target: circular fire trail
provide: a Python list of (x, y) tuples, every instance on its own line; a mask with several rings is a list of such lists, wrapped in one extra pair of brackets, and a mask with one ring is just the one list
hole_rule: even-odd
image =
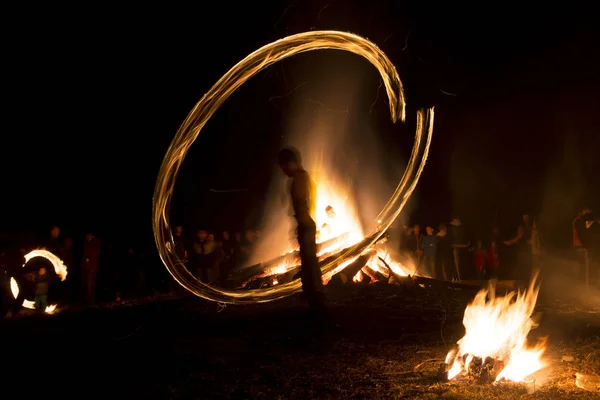
[[(153, 199), (153, 230), (159, 254), (168, 271), (178, 283), (199, 297), (223, 303), (238, 304), (273, 301), (290, 295), (301, 290), (301, 282), (297, 279), (290, 282), (262, 289), (242, 290), (221, 289), (202, 283), (191, 274), (177, 257), (169, 222), (168, 211), (176, 179), (187, 152), (209, 119), (233, 92), (258, 72), (275, 63), (291, 56), (309, 51), (333, 49), (351, 52), (368, 60), (380, 73), (389, 102), (392, 122), (405, 121), (406, 107), (402, 83), (394, 66), (385, 54), (372, 42), (355, 34), (337, 31), (310, 31), (289, 36), (266, 45), (250, 54), (221, 77), (194, 107), (179, 129), (170, 145), (160, 168)], [(433, 109), (418, 111), (415, 141), (407, 168), (393, 195), (379, 215), (373, 232), (356, 245), (341, 251), (320, 263), (323, 277), (335, 275), (378, 241), (400, 213), (415, 188), (426, 162), (433, 129)]]
[[(37, 249), (30, 252), (24, 256), (25, 260), (23, 267), (32, 259), (36, 257), (41, 257), (46, 259), (52, 264), (56, 274), (63, 282), (66, 278), (67, 274), (67, 268), (61, 259), (49, 251), (41, 249)], [(17, 298), (20, 290), (17, 281), (12, 277), (10, 282), (11, 290), (14, 298)], [(34, 302), (24, 299), (22, 306), (26, 308), (33, 309), (34, 307)], [(45, 312), (50, 313), (54, 312), (57, 306), (56, 304), (46, 306)]]

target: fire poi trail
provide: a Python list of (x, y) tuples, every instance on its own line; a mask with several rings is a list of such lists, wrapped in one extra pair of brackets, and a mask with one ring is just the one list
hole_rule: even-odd
[[(56, 274), (63, 282), (66, 278), (67, 274), (67, 267), (60, 258), (48, 251), (43, 249), (37, 249), (30, 252), (24, 256), (25, 260), (23, 267), (32, 259), (36, 257), (41, 257), (46, 259), (52, 264)], [(12, 277), (10, 281), (11, 291), (14, 298), (17, 299), (20, 289), (17, 281)], [(34, 302), (24, 299), (22, 306), (26, 308), (33, 309), (34, 307)], [(55, 303), (46, 307), (45, 312), (50, 313), (54, 312), (57, 306)]]
[[(273, 301), (290, 295), (301, 290), (301, 282), (297, 279), (263, 289), (237, 290), (222, 289), (202, 283), (191, 274), (177, 257), (167, 211), (169, 207), (176, 179), (187, 152), (209, 119), (233, 92), (258, 72), (271, 65), (288, 57), (308, 51), (333, 49), (351, 52), (367, 59), (380, 73), (389, 102), (392, 122), (405, 121), (405, 103), (403, 86), (395, 67), (385, 54), (372, 42), (355, 34), (337, 31), (312, 31), (289, 36), (266, 45), (250, 54), (223, 75), (199, 101), (182, 124), (169, 147), (160, 168), (153, 199), (153, 230), (159, 254), (168, 271), (178, 283), (199, 297), (223, 303), (249, 303)], [(414, 144), (409, 162), (402, 178), (392, 196), (377, 218), (380, 223), (374, 225), (370, 234), (361, 236), (355, 244), (351, 242), (337, 248), (327, 257), (321, 259), (320, 264), (323, 277), (327, 279), (343, 269), (362, 256), (382, 237), (402, 210), (415, 188), (425, 165), (432, 137), (434, 113), (432, 109), (417, 111), (417, 124)], [(267, 271), (277, 265), (264, 265), (262, 270)]]

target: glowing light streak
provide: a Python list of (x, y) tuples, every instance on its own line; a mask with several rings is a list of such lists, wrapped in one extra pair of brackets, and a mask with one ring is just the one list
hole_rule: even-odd
[[(52, 253), (43, 249), (37, 249), (30, 252), (24, 256), (25, 260), (23, 267), (32, 259), (36, 257), (41, 257), (46, 259), (52, 264), (56, 274), (63, 282), (66, 278), (67, 274), (67, 267), (62, 260)], [(11, 276), (10, 285), (11, 291), (15, 300), (18, 296), (20, 291), (17, 281)], [(35, 303), (29, 300), (24, 299), (22, 305), (24, 308), (33, 309), (35, 308)], [(44, 312), (51, 314), (56, 310), (57, 306), (58, 305), (54, 304), (46, 307)]]
[[(398, 120), (404, 121), (406, 108), (402, 83), (394, 66), (385, 54), (372, 42), (355, 34), (337, 31), (312, 31), (289, 36), (266, 45), (250, 54), (223, 75), (195, 106), (180, 127), (168, 149), (159, 172), (153, 198), (153, 229), (159, 255), (167, 269), (177, 282), (197, 296), (222, 303), (249, 303), (273, 301), (290, 295), (301, 290), (301, 282), (297, 280), (267, 288), (250, 290), (221, 289), (207, 285), (197, 280), (176, 257), (168, 215), (169, 206), (177, 176), (188, 151), (209, 119), (231, 94), (250, 78), (265, 68), (288, 57), (308, 51), (331, 49), (347, 51), (367, 59), (379, 72), (389, 101), (391, 118), (394, 123)], [(365, 250), (375, 244), (398, 216), (414, 190), (425, 165), (432, 137), (434, 113), (432, 109), (418, 111), (415, 141), (407, 168), (395, 192), (377, 218), (381, 222), (376, 229), (377, 235), (368, 236), (361, 241), (359, 246), (341, 252), (331, 260), (321, 265), (324, 280), (330, 278), (334, 271), (339, 271), (341, 266), (347, 266)]]

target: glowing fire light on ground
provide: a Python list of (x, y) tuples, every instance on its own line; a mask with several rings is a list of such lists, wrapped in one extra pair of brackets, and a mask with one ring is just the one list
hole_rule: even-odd
[(527, 337), (531, 329), (538, 326), (532, 318), (540, 287), (537, 283), (538, 273), (533, 276), (529, 288), (523, 292), (511, 292), (501, 297), (495, 297), (495, 288), (480, 291), (471, 303), (467, 306), (464, 314), (463, 323), (466, 329), (466, 334), (458, 343), (458, 350), (449, 352), (446, 359), (447, 364), (453, 363), (448, 373), (448, 379), (453, 379), (459, 375), (468, 373), (470, 364), (476, 359), (480, 359), (483, 363), (487, 358), (493, 360), (503, 366), (495, 379), (497, 381), (504, 380), (516, 382), (525, 382), (527, 377), (546, 366), (542, 358), (546, 348), (545, 340), (541, 340), (534, 347), (527, 347)]
[[(24, 256), (25, 260), (23, 267), (32, 259), (36, 257), (41, 257), (46, 259), (52, 264), (56, 274), (63, 282), (66, 278), (67, 274), (67, 267), (62, 260), (52, 253), (46, 250), (41, 249), (37, 249), (30, 252)], [(10, 282), (11, 291), (15, 300), (18, 296), (20, 291), (18, 283), (13, 277)], [(34, 309), (35, 303), (25, 299), (22, 304), (23, 308)], [(45, 312), (50, 314), (56, 311), (57, 305), (53, 304), (46, 307)]]

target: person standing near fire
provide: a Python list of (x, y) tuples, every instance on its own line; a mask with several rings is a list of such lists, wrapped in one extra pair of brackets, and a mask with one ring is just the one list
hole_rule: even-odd
[(532, 273), (533, 264), (532, 243), (531, 241), (532, 237), (532, 229), (531, 218), (527, 213), (522, 216), (522, 222), (519, 226), (516, 235), (511, 239), (503, 242), (507, 246), (511, 246), (516, 245), (517, 255), (517, 266), (518, 270), (516, 272), (515, 277), (525, 282), (528, 282)]
[(590, 287), (599, 287), (600, 283), (600, 220), (591, 210), (584, 215), (585, 224), (579, 233), (581, 242), (585, 250), (586, 264), (586, 285), (590, 285)]
[(426, 228), (426, 235), (422, 238), (421, 243), (421, 248), (423, 256), (422, 263), (425, 268), (426, 272), (432, 275), (436, 275), (435, 267), (436, 263), (437, 247), (437, 238), (434, 234), (434, 228), (429, 224)]
[(293, 148), (284, 148), (279, 152), (278, 159), (279, 166), (285, 175), (292, 179), (290, 192), (294, 216), (297, 222), (297, 237), (299, 245), (301, 262), (301, 278), (303, 291), (310, 310), (317, 313), (326, 311), (322, 279), (317, 257), (316, 238), (316, 224), (312, 216), (316, 207), (316, 188), (309, 175), (302, 165), (301, 156), (298, 150)]
[(90, 232), (86, 233), (83, 249), (82, 270), (82, 293), (84, 296), (85, 303), (89, 306), (94, 306), (96, 301), (96, 279), (100, 260), (101, 246), (100, 239)]

